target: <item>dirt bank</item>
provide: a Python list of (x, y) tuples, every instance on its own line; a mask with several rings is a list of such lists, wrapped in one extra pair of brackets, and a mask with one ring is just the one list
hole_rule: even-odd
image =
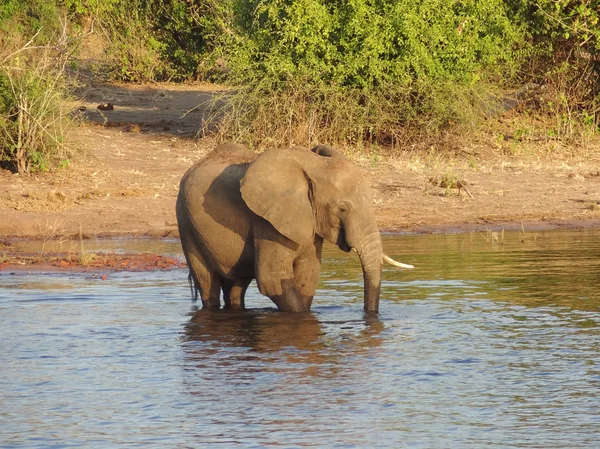
[[(123, 236), (127, 235), (176, 236), (175, 201), (180, 178), (189, 166), (215, 145), (211, 138), (193, 139), (201, 120), (201, 108), (191, 110), (210, 97), (212, 87), (164, 85), (137, 86), (100, 85), (88, 87), (82, 104), (90, 121), (73, 131), (69, 137), (70, 145), (80, 151), (80, 157), (73, 159), (67, 169), (24, 177), (0, 170), (0, 238), (60, 239), (72, 236)], [(474, 229), (541, 229), (563, 227), (600, 227), (600, 148), (592, 142), (583, 155), (555, 158), (548, 142), (539, 143), (547, 147), (543, 152), (532, 150), (536, 142), (510, 142), (499, 133), (502, 138), (484, 137), (466, 141), (449, 156), (442, 150), (419, 151), (406, 149), (391, 156), (373, 154), (357, 157), (356, 161), (368, 171), (375, 193), (378, 223), (383, 230), (411, 232), (450, 232)], [(97, 105), (114, 104), (114, 110), (99, 111)]]

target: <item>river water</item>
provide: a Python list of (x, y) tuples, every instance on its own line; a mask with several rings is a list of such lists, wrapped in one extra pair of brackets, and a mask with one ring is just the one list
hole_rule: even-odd
[[(251, 286), (245, 303), (253, 309), (242, 313), (197, 311), (191, 305), (186, 271), (108, 273), (105, 280), (97, 273), (0, 273), (0, 448), (124, 447), (191, 448), (215, 447), (448, 448), (600, 448), (600, 231), (555, 231), (542, 233), (481, 233), (416, 236), (384, 236), (384, 247), (389, 254), (418, 268), (407, 272), (385, 267), (380, 316), (370, 319), (362, 314), (362, 273), (356, 256), (326, 247), (320, 283), (312, 314), (280, 314)], [(148, 248), (166, 253), (180, 253), (178, 241), (100, 241), (100, 246)]]

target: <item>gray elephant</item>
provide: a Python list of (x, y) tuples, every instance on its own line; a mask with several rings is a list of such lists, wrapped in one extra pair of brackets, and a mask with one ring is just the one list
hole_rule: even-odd
[(380, 236), (374, 217), (370, 187), (360, 169), (331, 147), (320, 145), (310, 151), (302, 147), (268, 150), (257, 156), (241, 145), (228, 143), (219, 146), (190, 168), (182, 178), (176, 206), (176, 212), (181, 241), (195, 289), (199, 292), (204, 308), (219, 308), (221, 289), (226, 308), (243, 309), (245, 292), (252, 279), (256, 279), (259, 291), (270, 298), (281, 311), (302, 312), (310, 310), (319, 277), (323, 239), (330, 241), (344, 251), (356, 250), (362, 265), (364, 277), (364, 311), (378, 312), (383, 260), (408, 268), (412, 266), (397, 263), (383, 254)]

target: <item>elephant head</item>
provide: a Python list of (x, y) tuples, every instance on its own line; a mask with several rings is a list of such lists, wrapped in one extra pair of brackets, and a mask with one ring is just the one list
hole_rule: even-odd
[(380, 235), (375, 219), (371, 189), (361, 169), (330, 147), (319, 146), (312, 152), (299, 149), (266, 151), (251, 164), (241, 182), (241, 192), (243, 200), (252, 211), (269, 222), (281, 234), (298, 245), (312, 245), (319, 238), (328, 240), (346, 252), (355, 249), (361, 261), (364, 278), (364, 309), (368, 312), (378, 312), (381, 280), (381, 270), (384, 257)]

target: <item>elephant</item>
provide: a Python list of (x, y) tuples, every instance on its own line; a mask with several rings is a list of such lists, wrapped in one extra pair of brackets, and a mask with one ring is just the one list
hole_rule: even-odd
[(378, 313), (383, 260), (408, 269), (413, 266), (401, 264), (383, 254), (380, 234), (375, 220), (371, 189), (361, 169), (336, 150), (326, 145), (318, 145), (311, 150), (301, 147), (267, 150), (258, 156), (241, 144), (225, 143), (218, 146), (186, 171), (181, 180), (176, 205), (176, 215), (182, 247), (190, 272), (190, 280), (196, 299), (199, 292), (204, 309), (220, 309), (220, 294), (222, 289), (225, 308), (245, 309), (245, 293), (251, 281), (255, 278), (260, 293), (270, 298), (281, 312), (310, 312), (319, 277), (323, 240), (328, 240), (344, 251), (356, 250), (362, 265), (364, 284), (364, 311)]

